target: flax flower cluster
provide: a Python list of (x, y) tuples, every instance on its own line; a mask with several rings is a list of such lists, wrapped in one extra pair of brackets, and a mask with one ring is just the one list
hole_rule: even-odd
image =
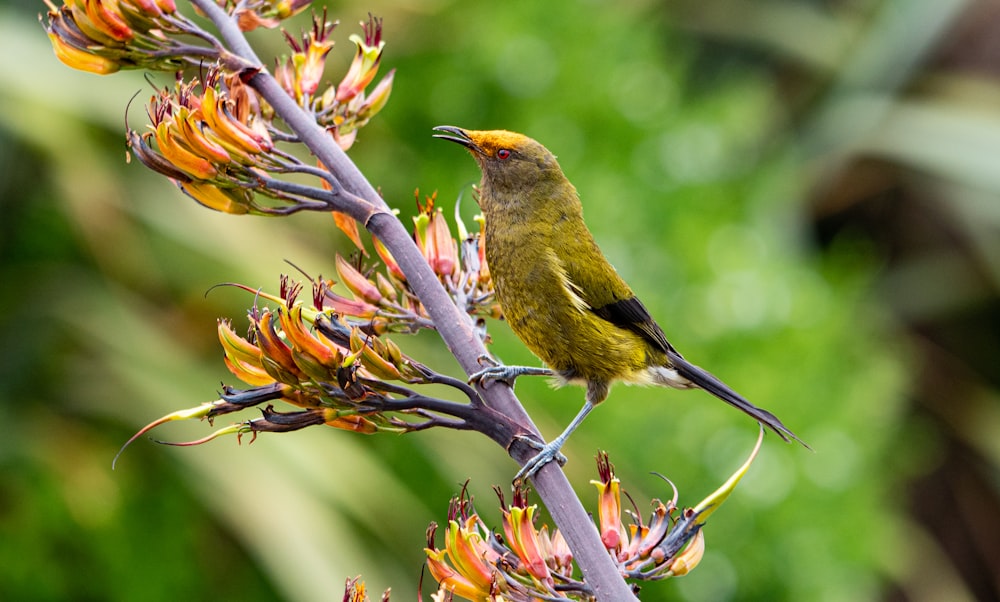
[[(432, 522), (428, 530), (427, 565), (440, 589), (461, 598), (478, 602), (529, 602), (539, 600), (594, 600), (593, 594), (586, 583), (574, 577), (573, 556), (559, 530), (535, 526), (536, 505), (528, 505), (525, 491), (515, 487), (513, 502), (507, 506), (499, 489), (502, 515), (502, 535), (490, 530), (475, 511), (465, 490), (451, 502), (442, 548), (436, 547), (435, 538), (438, 526)], [(725, 500), (745, 474), (759, 451), (764, 436), (761, 430), (756, 444), (747, 460), (721, 487), (692, 508), (682, 510), (677, 507), (678, 494), (674, 488), (672, 499), (666, 502), (654, 499), (652, 515), (645, 524), (636, 512), (628, 511), (632, 523), (626, 526), (622, 521), (621, 486), (606, 455), (598, 455), (599, 480), (591, 481), (598, 489), (598, 528), (605, 547), (625, 578), (635, 581), (657, 580), (685, 575), (698, 565), (705, 551), (704, 526), (708, 518)]]
[[(223, 212), (237, 214), (281, 215), (303, 210), (335, 209), (334, 194), (337, 184), (328, 172), (305, 164), (294, 156), (275, 147), (274, 138), (294, 143), (295, 137), (279, 129), (273, 122), (273, 111), (246, 82), (255, 72), (224, 73), (219, 69), (212, 69), (202, 83), (195, 79), (185, 82), (180, 79), (172, 89), (165, 89), (151, 99), (148, 110), (152, 123), (146, 134), (129, 129), (128, 142), (135, 156), (146, 166), (168, 177), (187, 194), (206, 207)], [(356, 59), (351, 71), (361, 70), (364, 83), (352, 84), (351, 93), (342, 102), (328, 95), (329, 103), (310, 100), (309, 95), (296, 95), (296, 90), (313, 89), (321, 74), (326, 52), (316, 53), (313, 41), (323, 40), (332, 27), (317, 20), (305, 46), (312, 59), (303, 54), (303, 67), (294, 72), (280, 70), (281, 80), (290, 88), (289, 93), (299, 101), (319, 110), (330, 122), (328, 129), (344, 150), (353, 142), (359, 128), (384, 106), (391, 88), (391, 75), (383, 80), (372, 95), (365, 96), (364, 89), (374, 76), (378, 63), (369, 64), (363, 56)], [(301, 173), (317, 177), (323, 187), (317, 188), (280, 180), (276, 176), (289, 173)], [(270, 199), (267, 203), (258, 201), (258, 196)]]
[[(475, 415), (481, 403), (477, 393), (463, 381), (440, 375), (406, 355), (386, 334), (414, 332), (434, 326), (391, 255), (377, 241), (374, 246), (383, 263), (380, 270), (363, 266), (360, 251), (352, 261), (337, 254), (335, 261), (338, 280), (318, 278), (311, 280), (311, 303), (301, 302), (303, 287), (284, 276), (277, 295), (234, 284), (275, 307), (253, 307), (248, 313), (250, 328), (245, 336), (238, 333), (227, 319), (218, 321), (218, 334), (227, 368), (249, 389), (226, 387), (218, 400), (169, 414), (145, 426), (126, 445), (156, 426), (172, 421), (194, 419), (213, 420), (219, 416), (262, 405), (261, 416), (226, 426), (201, 439), (176, 445), (200, 444), (221, 436), (293, 431), (320, 424), (359, 433), (406, 432), (437, 426), (475, 429), (488, 417)], [(429, 196), (414, 219), (414, 235), (427, 260), (459, 305), (465, 307), (472, 320), (499, 313), (479, 247), (483, 232), (462, 238), (462, 257), (443, 214)], [(444, 384), (459, 390), (470, 402), (458, 403), (423, 396), (408, 386), (433, 383)], [(288, 412), (275, 410), (274, 402), (282, 402), (296, 408)], [(358, 232), (348, 232), (360, 244)]]
[[(71, 0), (59, 9), (50, 8), (46, 28), (57, 57), (71, 67), (105, 75), (128, 67), (177, 72), (176, 83), (157, 92), (146, 105), (151, 124), (146, 132), (128, 129), (127, 142), (134, 156), (144, 165), (169, 178), (187, 195), (208, 208), (232, 214), (282, 215), (304, 210), (330, 210), (338, 208), (339, 183), (321, 166), (308, 165), (277, 147), (276, 142), (296, 143), (299, 139), (275, 122), (274, 111), (248, 83), (262, 70), (227, 52), (216, 39), (179, 13), (173, 0)], [(329, 38), (337, 24), (326, 21), (326, 12), (313, 18), (312, 28), (299, 39), (284, 33), (292, 54), (279, 60), (274, 77), (290, 96), (325, 128), (344, 151), (351, 147), (360, 129), (385, 106), (392, 89), (393, 71), (368, 90), (377, 77), (384, 45), (381, 21), (371, 16), (362, 24), (363, 36), (350, 36), (356, 47), (354, 59), (338, 83), (319, 88), (326, 78), (326, 60), (335, 43)], [(297, 0), (290, 2), (239, 2), (225, 5), (243, 29), (277, 25), (278, 21), (303, 9), (308, 3)], [(307, 174), (319, 180), (320, 186), (314, 187), (279, 179), (289, 173)], [(196, 67), (201, 74), (210, 65), (205, 77), (183, 77), (185, 67)]]
[[(418, 190), (415, 194), (418, 212), (414, 217), (413, 237), (424, 258), (457, 305), (473, 319), (482, 338), (487, 340), (484, 317), (500, 318), (502, 313), (495, 296), (484, 254), (485, 240), (482, 217), (475, 217), (481, 228), (471, 234), (458, 214), (459, 206), (456, 202), (454, 220), (457, 230), (454, 235), (442, 209), (436, 205), (436, 194), (426, 197), (422, 203)], [(365, 321), (374, 333), (379, 334), (389, 331), (413, 333), (422, 328), (434, 328), (426, 310), (415, 293), (410, 289), (403, 271), (386, 247), (376, 238), (372, 236), (372, 247), (384, 266), (382, 270), (360, 269), (339, 255), (335, 263), (340, 280), (351, 293), (350, 299), (328, 290), (325, 304), (340, 314)], [(360, 254), (368, 255), (355, 221), (334, 212), (335, 223), (356, 245)]]
[[(369, 336), (356, 326), (350, 326), (335, 314), (322, 312), (326, 283), (314, 284), (312, 308), (308, 308), (298, 301), (299, 287), (284, 279), (278, 305), (275, 309), (254, 308), (248, 313), (251, 325), (247, 336), (239, 335), (227, 320), (219, 320), (218, 333), (226, 365), (233, 374), (252, 388), (242, 390), (226, 386), (219, 400), (169, 414), (145, 427), (129, 441), (165, 422), (197, 418), (212, 421), (217, 417), (267, 403), (261, 417), (227, 426), (202, 439), (182, 445), (202, 443), (222, 435), (267, 432), (285, 432), (322, 424), (341, 429), (368, 434), (383, 431), (407, 431), (407, 423), (386, 414), (392, 392), (407, 393), (404, 388), (386, 383), (379, 379), (418, 383), (425, 379), (422, 367), (403, 354), (393, 342)], [(297, 410), (286, 412), (275, 410), (272, 403), (278, 401), (294, 406)], [(405, 406), (398, 406), (401, 413), (410, 410)]]
[(129, 146), (137, 159), (151, 169), (171, 179), (183, 192), (210, 209), (233, 214), (272, 214), (280, 211), (255, 200), (255, 191), (282, 202), (286, 200), (280, 192), (267, 186), (267, 173), (291, 169), (298, 161), (276, 150), (257, 95), (235, 75), (224, 77), (219, 69), (212, 69), (204, 82), (179, 80), (173, 89), (164, 89), (150, 100), (148, 111), (152, 123), (148, 131), (142, 134), (130, 129), (127, 134)]

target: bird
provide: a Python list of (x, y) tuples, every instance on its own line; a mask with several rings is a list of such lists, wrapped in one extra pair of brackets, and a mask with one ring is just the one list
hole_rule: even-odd
[(516, 377), (527, 374), (549, 374), (560, 384), (581, 384), (586, 387), (585, 400), (579, 412), (562, 433), (546, 445), (525, 438), (538, 451), (515, 476), (515, 483), (534, 477), (538, 470), (554, 459), (566, 462), (559, 450), (588, 414), (607, 397), (613, 382), (662, 386), (680, 389), (701, 388), (770, 428), (786, 442), (792, 439), (806, 445), (773, 414), (755, 406), (708, 371), (686, 360), (667, 339), (661, 327), (603, 254), (584, 221), (581, 199), (552, 153), (540, 143), (520, 133), (503, 130), (476, 131), (446, 125), (435, 127), (435, 137), (464, 146), (478, 163), (482, 176), (478, 189), (478, 202), (484, 218), (485, 255), (497, 300), (512, 331), (548, 368), (493, 365), (470, 376), (470, 381), (499, 380), (512, 384)]

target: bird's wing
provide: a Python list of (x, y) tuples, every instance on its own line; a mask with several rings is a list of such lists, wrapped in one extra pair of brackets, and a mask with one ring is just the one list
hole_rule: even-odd
[[(589, 231), (577, 228), (560, 233), (557, 238), (563, 242), (562, 252), (555, 257), (564, 286), (577, 294), (575, 296), (584, 302), (585, 306), (597, 316), (619, 327), (633, 331), (643, 337), (650, 344), (664, 353), (676, 351), (667, 340), (662, 330), (642, 303), (603, 255)], [(580, 225), (583, 221), (568, 220), (555, 224), (553, 228), (571, 228), (575, 224)]]
[(613, 302), (592, 310), (599, 317), (620, 327), (634, 331), (664, 353), (672, 353), (680, 358), (680, 355), (669, 342), (662, 330), (639, 299), (635, 296), (630, 298)]

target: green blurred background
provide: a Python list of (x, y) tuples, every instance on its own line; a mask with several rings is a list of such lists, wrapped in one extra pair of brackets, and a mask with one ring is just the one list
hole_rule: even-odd
[[(582, 196), (588, 222), (604, 249), (681, 351), (778, 415), (816, 450), (812, 453), (771, 437), (747, 479), (707, 527), (708, 552), (691, 576), (643, 587), (645, 600), (1000, 600), (1000, 21), (1000, 4), (984, 0), (753, 0), (506, 3), (379, 1), (331, 4), (330, 16), (341, 20), (331, 71), (337, 78), (353, 52), (346, 38), (369, 10), (385, 18), (385, 66), (398, 68), (392, 100), (351, 149), (359, 166), (408, 220), (415, 187), (448, 205), (479, 174), (465, 154), (430, 137), (433, 125), (522, 130), (553, 149)], [(137, 72), (98, 78), (58, 64), (36, 19), (43, 5), (22, 0), (0, 8), (0, 340), (0, 600), (339, 600), (345, 578), (361, 574), (375, 593), (391, 585), (396, 600), (414, 600), (427, 523), (444, 520), (448, 499), (468, 477), (487, 524), (500, 524), (489, 486), (509, 480), (516, 466), (488, 440), (468, 433), (438, 432), (368, 437), (322, 428), (178, 450), (139, 440), (111, 472), (113, 453), (139, 426), (170, 411), (212, 399), (226, 373), (215, 338), (215, 318), (231, 316), (240, 329), (251, 298), (232, 289), (204, 292), (224, 280), (274, 288), (289, 259), (312, 274), (333, 275), (333, 253), (350, 249), (327, 215), (305, 215), (281, 220), (218, 215), (196, 207), (162, 178), (124, 159), (124, 105), (146, 84)], [(670, 476), (689, 505), (710, 492), (743, 460), (757, 431), (745, 418), (704, 393), (618, 388), (568, 443), (566, 471), (591, 510), (594, 452), (605, 448), (644, 515), (651, 497), (671, 496), (652, 470)], [(577, 411), (583, 391), (524, 378), (517, 391), (545, 434), (555, 435)], [(455, 364), (431, 334), (405, 344), (440, 371), (456, 373)], [(535, 362), (503, 324), (492, 324), (496, 352), (509, 364)], [(178, 441), (210, 432), (200, 424), (164, 426), (156, 436)], [(255, 33), (264, 55), (282, 52), (278, 33)], [(132, 126), (141, 126), (142, 109), (132, 107)]]

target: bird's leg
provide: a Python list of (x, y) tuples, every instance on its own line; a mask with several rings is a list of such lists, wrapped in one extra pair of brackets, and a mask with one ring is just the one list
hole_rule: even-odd
[(490, 357), (484, 355), (479, 358), (480, 363), (489, 365), (485, 368), (469, 376), (468, 383), (473, 384), (483, 384), (490, 381), (500, 381), (512, 386), (516, 378), (523, 375), (534, 375), (549, 376), (554, 375), (552, 371), (546, 368), (525, 366), (506, 366), (498, 363)]
[[(541, 447), (539, 453), (522, 466), (514, 478), (514, 483), (516, 484), (534, 476), (541, 467), (555, 459), (561, 459), (559, 465), (565, 464), (565, 457), (560, 453), (560, 449), (569, 437), (579, 426), (596, 405), (588, 399), (575, 417), (562, 433), (552, 441)], [(524, 438), (526, 442), (537, 447), (537, 442), (532, 439)]]
[[(513, 438), (520, 440), (526, 445), (540, 452), (545, 449), (546, 445), (542, 440), (542, 442), (530, 436), (524, 435), (517, 435)], [(560, 452), (557, 452), (552, 459), (557, 462), (560, 466), (564, 466), (568, 460), (565, 455)]]

